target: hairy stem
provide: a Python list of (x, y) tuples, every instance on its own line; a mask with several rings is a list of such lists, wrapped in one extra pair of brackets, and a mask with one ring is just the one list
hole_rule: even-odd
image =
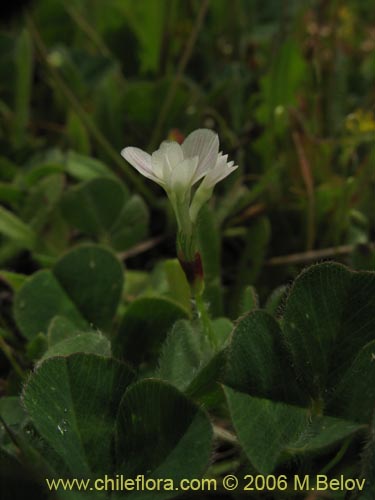
[(204, 333), (207, 337), (209, 339), (210, 343), (213, 348), (217, 348), (217, 343), (216, 338), (213, 331), (211, 323), (206, 306), (205, 301), (204, 303), (202, 292), (196, 292), (194, 296), (194, 300), (199, 319), (201, 323)]

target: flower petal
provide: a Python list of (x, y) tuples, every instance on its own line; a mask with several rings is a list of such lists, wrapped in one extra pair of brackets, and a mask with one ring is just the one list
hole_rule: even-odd
[(126, 147), (121, 151), (121, 155), (125, 158), (125, 160), (129, 163), (135, 168), (143, 175), (148, 178), (156, 182), (160, 183), (160, 180), (153, 174), (151, 162), (151, 156), (147, 153), (139, 148), (133, 147)]
[(219, 142), (218, 135), (211, 130), (207, 129), (199, 129), (188, 135), (181, 147), (185, 158), (191, 158), (195, 156), (199, 156), (199, 162), (194, 179), (194, 183), (209, 170), (215, 166), (219, 150)]
[(193, 184), (194, 184), (203, 178), (210, 171), (214, 168), (216, 168), (221, 164), (225, 165), (228, 156), (226, 154), (225, 158), (220, 152), (216, 160), (215, 167), (211, 168), (207, 170), (200, 170), (197, 168), (195, 175), (193, 179)]
[(160, 146), (159, 149), (160, 152), (165, 155), (166, 161), (168, 165), (171, 170), (177, 165), (183, 161), (184, 155), (181, 146), (177, 142), (173, 141), (163, 141)]
[(216, 184), (222, 180), (239, 167), (237, 165), (233, 167), (233, 161), (228, 163), (221, 161), (226, 157), (223, 157), (223, 159), (220, 159), (214, 169), (210, 170), (204, 178), (201, 184), (202, 189), (209, 189), (213, 188)]
[(181, 162), (174, 168), (172, 172), (168, 183), (171, 190), (176, 192), (181, 193), (191, 188), (192, 182), (198, 163), (198, 156), (186, 159)]
[(208, 172), (199, 186), (195, 193), (190, 206), (189, 213), (192, 222), (195, 222), (202, 207), (209, 199), (212, 195), (215, 184), (226, 177), (238, 167), (233, 165), (233, 161), (227, 163), (227, 156), (220, 155), (215, 168)]
[(165, 155), (159, 150), (158, 150), (153, 153), (152, 152), (151, 161), (151, 165), (152, 171), (154, 175), (161, 179), (163, 179), (165, 174), (164, 164), (166, 163), (165, 160)]

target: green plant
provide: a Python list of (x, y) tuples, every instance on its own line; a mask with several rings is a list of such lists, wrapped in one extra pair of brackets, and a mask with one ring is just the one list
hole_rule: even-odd
[[(54, 2), (39, 0), (24, 14), (2, 25), (0, 36), (0, 418), (0, 463), (1, 495), (6, 500), (33, 498), (77, 500), (84, 498), (176, 499), (193, 498), (311, 499), (311, 494), (339, 500), (374, 500), (375, 489), (375, 360), (374, 141), (375, 121), (371, 106), (373, 79), (373, 7), (371, 1), (325, 2), (234, 1), (108, 0), (105, 10), (100, 2)], [(166, 192), (136, 173), (118, 154), (124, 144), (140, 146), (146, 160), (164, 138), (173, 141), (160, 147), (157, 165), (142, 165)], [(217, 136), (206, 130), (210, 162), (204, 165), (202, 150), (180, 148), (193, 129), (217, 129), (223, 149), (238, 167), (236, 171), (216, 150)], [(89, 488), (107, 475), (109, 479), (162, 481), (159, 491), (101, 491)], [(81, 478), (90, 491), (50, 490), (45, 479)], [(215, 490), (180, 491), (181, 480), (214, 479)], [(317, 476), (336, 481), (351, 477), (356, 489), (333, 485), (318, 493)], [(223, 479), (232, 474), (238, 478), (238, 485), (232, 492)], [(134, 147), (125, 156), (134, 165)], [(182, 159), (187, 170), (176, 173)]]

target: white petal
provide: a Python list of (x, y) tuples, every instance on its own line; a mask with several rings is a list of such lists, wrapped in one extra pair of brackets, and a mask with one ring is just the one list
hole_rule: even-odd
[(197, 156), (193, 158), (186, 159), (179, 163), (173, 170), (168, 183), (171, 190), (177, 192), (183, 192), (191, 188), (192, 180), (198, 164), (198, 158)]
[(228, 155), (223, 156), (221, 152), (217, 157), (216, 163), (214, 167), (209, 169), (208, 171), (201, 171), (197, 168), (195, 175), (193, 179), (193, 184), (194, 184), (204, 177), (208, 172), (215, 169), (225, 165), (227, 163), (227, 159)]
[(152, 171), (151, 156), (147, 153), (139, 148), (133, 147), (126, 147), (121, 151), (121, 155), (125, 158), (125, 160), (129, 163), (135, 168), (143, 175), (148, 178), (156, 182), (160, 182), (159, 181)]
[(160, 144), (159, 150), (165, 157), (168, 166), (171, 170), (177, 165), (183, 161), (184, 155), (181, 146), (177, 142), (173, 141), (165, 141)]
[(239, 167), (237, 165), (233, 167), (233, 162), (225, 163), (226, 164), (221, 164), (217, 166), (212, 170), (210, 170), (204, 178), (201, 184), (202, 189), (208, 189), (213, 188), (216, 184), (222, 180)]
[(191, 220), (195, 222), (201, 208), (211, 197), (215, 184), (226, 177), (238, 167), (233, 165), (233, 161), (227, 163), (227, 156), (221, 156), (219, 158), (215, 168), (209, 171), (201, 183), (196, 191), (190, 206), (189, 212)]
[(178, 143), (171, 141), (165, 141), (161, 143), (161, 144), (159, 149), (152, 154), (151, 161), (151, 167), (153, 172), (158, 178), (167, 182), (171, 175), (173, 170), (177, 165), (183, 161), (183, 155), (181, 147)]
[[(210, 129), (199, 129), (188, 135), (181, 147), (185, 158), (190, 158), (195, 156), (199, 156), (199, 160), (196, 177), (199, 177), (215, 166), (219, 150), (219, 142), (218, 135)], [(193, 180), (196, 182), (197, 178)]]
[(152, 154), (151, 159), (151, 165), (153, 174), (162, 179), (164, 178), (164, 173), (165, 155), (159, 149)]

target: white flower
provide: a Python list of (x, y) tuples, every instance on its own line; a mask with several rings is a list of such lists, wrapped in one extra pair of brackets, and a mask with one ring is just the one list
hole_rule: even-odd
[[(227, 156), (219, 152), (219, 140), (217, 134), (207, 129), (198, 129), (190, 134), (181, 145), (173, 141), (163, 141), (158, 150), (151, 155), (136, 147), (127, 147), (120, 152), (126, 160), (143, 175), (157, 183), (164, 188), (173, 205), (179, 220), (177, 212), (181, 210), (181, 204), (190, 206), (190, 216), (191, 222), (195, 221), (201, 206), (211, 197), (214, 186), (238, 167), (227, 161)], [(190, 205), (191, 197), (191, 187), (201, 180), (202, 181), (197, 190)]]

